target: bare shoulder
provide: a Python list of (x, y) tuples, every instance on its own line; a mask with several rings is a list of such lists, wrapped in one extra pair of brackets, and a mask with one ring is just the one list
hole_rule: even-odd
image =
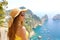
[(24, 27), (23, 25), (23, 29), (26, 31), (25, 25)]
[(26, 29), (24, 25), (23, 28), (24, 29)]

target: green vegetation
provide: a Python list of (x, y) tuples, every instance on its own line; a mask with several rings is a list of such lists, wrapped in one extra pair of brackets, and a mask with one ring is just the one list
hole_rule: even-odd
[(31, 29), (35, 27), (36, 24), (37, 26), (40, 22), (40, 18), (34, 14), (33, 13), (32, 11), (28, 9), (26, 13), (25, 25), (26, 29), (30, 32), (33, 30)]
[(5, 16), (5, 9), (2, 7), (4, 7), (9, 3), (5, 0), (2, 1), (4, 2), (0, 2), (0, 27), (3, 27)]

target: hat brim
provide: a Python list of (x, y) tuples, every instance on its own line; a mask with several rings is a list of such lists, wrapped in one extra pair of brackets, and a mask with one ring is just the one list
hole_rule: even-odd
[(21, 11), (27, 12), (26, 11), (28, 10), (26, 9), (17, 9), (19, 10), (17, 14), (16, 13), (15, 17), (19, 15)]

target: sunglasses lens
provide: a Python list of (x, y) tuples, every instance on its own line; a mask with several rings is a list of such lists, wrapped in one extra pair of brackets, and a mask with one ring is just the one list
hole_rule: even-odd
[(25, 16), (25, 12), (21, 12), (21, 16)]
[(21, 14), (21, 16), (25, 16), (25, 14)]

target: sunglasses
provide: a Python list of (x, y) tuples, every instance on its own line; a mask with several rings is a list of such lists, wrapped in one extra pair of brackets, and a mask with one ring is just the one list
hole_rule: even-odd
[(20, 16), (21, 14), (21, 16), (25, 16), (25, 12), (21, 12)]

